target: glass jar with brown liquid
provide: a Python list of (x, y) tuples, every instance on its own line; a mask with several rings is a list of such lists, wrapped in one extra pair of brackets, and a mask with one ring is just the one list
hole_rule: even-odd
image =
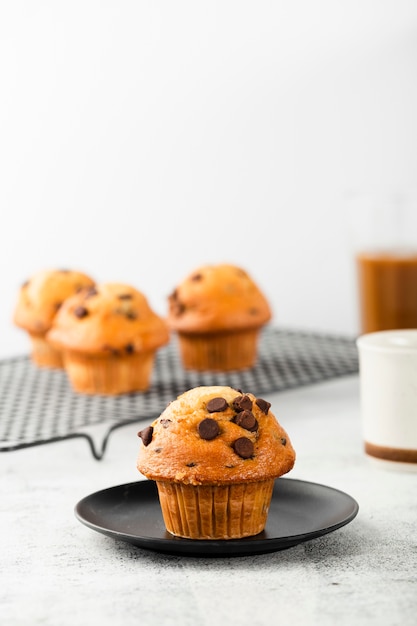
[(362, 194), (355, 196), (351, 206), (354, 212), (354, 241), (360, 317), (360, 330), (362, 334), (386, 330), (417, 328), (417, 209), (416, 194), (397, 194)]
[(417, 328), (417, 249), (414, 251), (396, 250), (381, 252), (366, 252), (358, 253), (356, 257), (359, 292), (361, 327), (362, 333), (368, 333), (382, 330), (405, 329)]

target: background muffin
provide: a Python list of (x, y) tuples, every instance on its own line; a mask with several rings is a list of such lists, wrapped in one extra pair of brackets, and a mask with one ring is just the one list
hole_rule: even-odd
[(45, 336), (64, 300), (84, 288), (94, 285), (94, 280), (85, 274), (78, 271), (62, 269), (64, 270), (44, 270), (37, 273), (23, 284), (20, 290), (14, 314), (14, 323), (26, 331), (30, 336), (32, 347), (32, 359), (38, 366), (53, 367), (62, 367), (62, 358), (60, 352), (51, 346)]
[(177, 332), (183, 363), (186, 369), (222, 371), (246, 369), (256, 363), (259, 333), (261, 329), (271, 318), (271, 310), (265, 297), (245, 270), (229, 264), (203, 266), (197, 269), (178, 285), (169, 298), (169, 308), (168, 323), (171, 329)]
[(164, 520), (168, 531), (177, 536), (202, 539), (228, 539), (257, 534), (262, 531), (266, 523), (275, 478), (288, 472), (294, 465), (295, 453), (287, 434), (270, 410), (270, 403), (249, 393), (244, 394), (229, 386), (196, 387), (184, 393), (168, 406), (158, 419), (139, 433), (143, 443), (139, 453), (137, 468), (146, 477), (156, 481)]
[(74, 390), (85, 393), (116, 394), (145, 390), (149, 387), (156, 350), (169, 341), (169, 333), (166, 323), (152, 311), (145, 296), (132, 286), (116, 283), (105, 283), (82, 291), (66, 301), (55, 318), (54, 323), (47, 337), (55, 347), (62, 350), (65, 367)]

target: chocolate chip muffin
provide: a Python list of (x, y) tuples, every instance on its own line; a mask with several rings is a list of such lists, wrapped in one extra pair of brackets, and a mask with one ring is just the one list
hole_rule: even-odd
[(28, 280), (21, 286), (16, 307), (14, 313), (14, 323), (26, 331), (30, 337), (32, 348), (31, 358), (38, 365), (44, 367), (61, 368), (63, 364), (60, 351), (52, 347), (46, 338), (46, 334), (50, 328), (58, 311), (66, 299), (82, 289), (94, 285), (94, 280), (82, 272), (66, 269), (56, 270), (44, 270), (37, 273)]
[(145, 296), (132, 286), (116, 283), (107, 283), (85, 289), (67, 300), (60, 309), (47, 336), (49, 341), (63, 353), (65, 367), (74, 390), (82, 393), (111, 395), (146, 390), (150, 384), (156, 350), (169, 341), (169, 332), (165, 321), (152, 311)]
[(261, 329), (271, 318), (271, 310), (265, 297), (245, 270), (230, 264), (202, 266), (194, 271), (180, 283), (169, 297), (169, 312), (167, 320), (171, 329), (177, 333), (183, 365), (187, 369), (215, 371), (241, 370), (252, 367), (256, 363), (259, 333)]
[(138, 470), (149, 479), (156, 480), (163, 517), (167, 530), (174, 535), (195, 539), (235, 539), (260, 533), (265, 527), (275, 479), (291, 470), (295, 461), (295, 453), (287, 434), (270, 410), (270, 402), (227, 386), (196, 387), (184, 393), (168, 406), (158, 419), (138, 433), (142, 441), (137, 464)]

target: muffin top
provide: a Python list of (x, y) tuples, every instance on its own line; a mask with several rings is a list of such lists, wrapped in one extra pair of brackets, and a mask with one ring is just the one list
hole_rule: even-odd
[(245, 393), (227, 386), (195, 387), (182, 394), (166, 408), (159, 418), (138, 433), (142, 441), (137, 464), (138, 470), (149, 479), (173, 481), (195, 485), (250, 482), (275, 478), (290, 471), (295, 461), (295, 453), (289, 438), (270, 410), (270, 403), (249, 393)]
[(105, 283), (81, 291), (65, 301), (55, 318), (51, 329), (47, 335), (48, 340), (58, 348), (71, 350), (85, 354), (106, 355), (129, 354), (155, 349), (169, 342), (169, 332), (165, 321), (152, 311), (145, 296), (132, 286), (118, 283)]
[(51, 326), (53, 320), (63, 303), (66, 299), (82, 289), (94, 285), (94, 281), (84, 273), (72, 270), (63, 269), (61, 270), (44, 270), (37, 273), (28, 280), (21, 286), (13, 320), (16, 325), (30, 332), (37, 334), (44, 334)]
[(257, 328), (265, 324), (271, 317), (271, 310), (265, 297), (245, 270), (230, 264), (206, 265), (198, 268), (180, 283), (169, 297), (169, 308), (168, 323), (173, 330), (190, 333), (213, 332), (225, 330)]

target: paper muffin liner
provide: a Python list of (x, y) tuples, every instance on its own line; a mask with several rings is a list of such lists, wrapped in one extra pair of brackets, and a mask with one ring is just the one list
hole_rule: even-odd
[(81, 393), (90, 394), (116, 395), (124, 393), (147, 390), (150, 385), (155, 355), (155, 351), (124, 355), (112, 355), (107, 357), (82, 355), (71, 351), (64, 351), (64, 365), (71, 384), (74, 390)]
[(167, 530), (172, 534), (180, 537), (192, 539), (236, 539), (257, 534), (263, 531), (266, 524), (274, 483), (274, 479), (263, 481), (222, 485), (202, 485), (198, 486), (164, 481), (156, 481), (163, 518)]
[(46, 339), (44, 335), (29, 333), (32, 347), (31, 357), (33, 362), (40, 367), (59, 368), (63, 369), (63, 359), (61, 351), (54, 348)]
[(183, 364), (186, 369), (192, 369), (200, 371), (225, 371), (246, 369), (252, 367), (255, 363), (257, 358), (258, 340), (260, 329), (256, 329), (228, 332), (200, 334), (178, 333), (179, 345)]

